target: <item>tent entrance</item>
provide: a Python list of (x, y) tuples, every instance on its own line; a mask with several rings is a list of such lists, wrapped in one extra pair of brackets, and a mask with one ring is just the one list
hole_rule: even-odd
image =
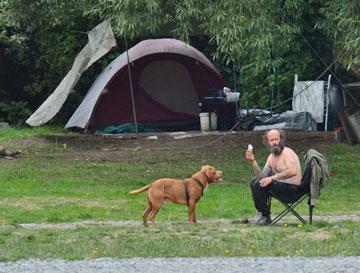
[(142, 72), (139, 78), (139, 84), (146, 93), (155, 101), (174, 112), (186, 113), (197, 117), (200, 111), (197, 104), (198, 100), (197, 94), (191, 77), (187, 69), (180, 63), (170, 60), (162, 60), (153, 62), (147, 65)]

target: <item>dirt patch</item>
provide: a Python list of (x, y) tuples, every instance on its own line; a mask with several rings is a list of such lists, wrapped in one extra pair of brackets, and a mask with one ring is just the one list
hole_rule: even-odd
[(320, 229), (310, 233), (299, 233), (297, 232), (290, 236), (290, 238), (297, 239), (310, 239), (319, 241), (320, 240), (327, 240), (331, 238), (331, 234), (330, 232), (323, 229)]
[(330, 232), (321, 229), (314, 232), (309, 235), (311, 239), (316, 240), (326, 240), (331, 238), (331, 236)]
[(1, 199), (0, 201), (0, 205), (8, 206), (13, 207), (20, 207), (29, 210), (33, 210), (38, 209), (40, 208), (39, 204), (35, 203), (33, 199), (34, 198), (27, 198), (23, 197), (25, 198), (9, 198)]
[(60, 197), (56, 198), (48, 197), (24, 197), (20, 198), (8, 198), (0, 200), (0, 205), (10, 206), (15, 207), (20, 207), (29, 210), (33, 210), (40, 209), (46, 206), (51, 206), (70, 205), (74, 204), (75, 205), (87, 207), (105, 208), (112, 207), (119, 207), (127, 202), (124, 200), (118, 200), (106, 201), (106, 203), (99, 199), (84, 199), (76, 198)]
[[(218, 153), (236, 149), (245, 149), (250, 142), (257, 149), (263, 149), (262, 138), (262, 132), (244, 131), (227, 134), (226, 132), (214, 135), (206, 134), (193, 137), (178, 139), (173, 139), (162, 133), (144, 133), (136, 135), (132, 134), (126, 134), (119, 136), (108, 136), (77, 134), (69, 134), (34, 137), (12, 141), (8, 145), (15, 148), (21, 149), (24, 153), (23, 157), (28, 157), (33, 156), (33, 146), (37, 149), (44, 149), (44, 152), (37, 153), (37, 156), (84, 160), (89, 158), (94, 159), (100, 159), (108, 161), (126, 161), (134, 159), (138, 156), (138, 151), (141, 151), (143, 156), (160, 160), (168, 158), (175, 154), (187, 154), (208, 156), (209, 155), (214, 156)], [(333, 143), (333, 134), (324, 132), (288, 132), (286, 138), (287, 145), (293, 148), (301, 155), (306, 152), (309, 148), (314, 148), (322, 152), (326, 151), (331, 143)], [(49, 146), (56, 150), (47, 153), (46, 148)], [(149, 138), (156, 136), (156, 140)]]

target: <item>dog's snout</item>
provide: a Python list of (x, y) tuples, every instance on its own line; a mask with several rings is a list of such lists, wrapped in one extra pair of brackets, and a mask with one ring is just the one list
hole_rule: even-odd
[(220, 182), (223, 180), (223, 172), (221, 171), (217, 171), (217, 181)]

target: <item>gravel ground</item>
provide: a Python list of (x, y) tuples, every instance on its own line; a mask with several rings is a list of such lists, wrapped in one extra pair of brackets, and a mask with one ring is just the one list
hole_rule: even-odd
[(224, 272), (228, 273), (243, 272), (249, 273), (258, 272), (278, 273), (280, 272), (303, 273), (356, 273), (360, 272), (360, 257), (348, 257), (337, 256), (333, 257), (268, 257), (246, 258), (159, 258), (142, 258), (120, 259), (103, 258), (99, 259), (78, 261), (50, 260), (22, 260), (15, 262), (0, 263), (0, 273), (11, 272), (21, 273), (64, 272), (68, 273), (72, 272), (83, 273), (101, 273), (120, 272), (133, 273), (137, 272), (156, 273), (190, 273), (194, 272), (199, 273)]

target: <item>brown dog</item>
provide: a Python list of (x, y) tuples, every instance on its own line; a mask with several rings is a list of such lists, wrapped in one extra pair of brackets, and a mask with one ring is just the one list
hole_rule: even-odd
[(200, 171), (194, 174), (190, 178), (183, 180), (164, 178), (157, 180), (150, 184), (139, 189), (129, 192), (129, 194), (137, 194), (148, 190), (148, 206), (143, 215), (143, 222), (144, 226), (147, 226), (147, 218), (151, 213), (151, 221), (152, 225), (155, 225), (155, 218), (161, 206), (167, 201), (179, 204), (188, 205), (189, 209), (189, 222), (193, 224), (196, 223), (195, 208), (196, 204), (200, 199), (204, 190), (206, 189), (209, 183), (214, 183), (222, 181), (223, 174), (221, 171), (217, 171), (214, 167), (207, 165), (202, 167)]

